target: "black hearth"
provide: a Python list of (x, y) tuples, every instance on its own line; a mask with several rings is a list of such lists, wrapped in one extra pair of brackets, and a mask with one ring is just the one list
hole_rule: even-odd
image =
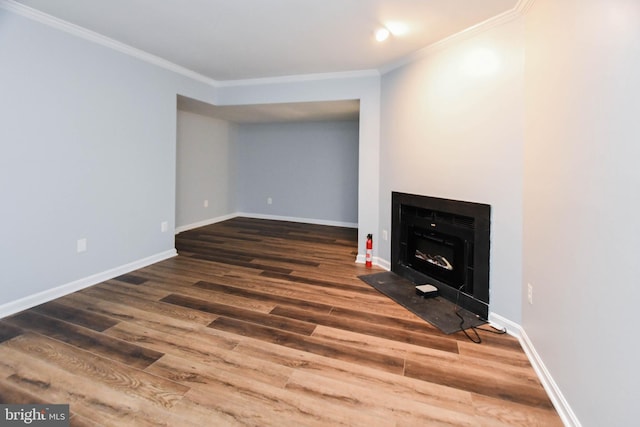
[(459, 305), (485, 319), (488, 317), (489, 287), (490, 211), (490, 205), (393, 192), (392, 197), (392, 236), (391, 267), (392, 271), (418, 284), (433, 284), (438, 288), (441, 296), (453, 302), (458, 301)]

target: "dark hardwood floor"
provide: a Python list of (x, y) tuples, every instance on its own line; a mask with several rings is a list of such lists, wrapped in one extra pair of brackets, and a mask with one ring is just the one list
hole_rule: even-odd
[(356, 276), (382, 270), (355, 264), (357, 230), (295, 223), (238, 218), (176, 235), (178, 256), (0, 320), (0, 401), (4, 403), (70, 403), (71, 425), (200, 426), (548, 426), (563, 425), (516, 339), (509, 336), (481, 332), (482, 344), (473, 344), (461, 333), (445, 335), (359, 280)]

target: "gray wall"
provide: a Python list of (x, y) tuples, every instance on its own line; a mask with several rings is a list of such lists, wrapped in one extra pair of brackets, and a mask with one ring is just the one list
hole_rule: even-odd
[[(431, 52), (424, 58), (384, 75), (382, 80), (380, 216), (381, 230), (391, 231), (391, 192), (395, 191), (484, 203), (492, 205), (490, 284), (490, 311), (517, 323), (521, 320), (522, 171), (523, 123), (523, 33), (522, 20), (516, 20), (484, 32), (474, 37)], [(382, 258), (390, 261), (390, 241), (379, 240)]]
[[(238, 173), (238, 211), (269, 216), (281, 216), (327, 223), (358, 224), (358, 155), (359, 133), (358, 122), (336, 121), (330, 122), (279, 123), (261, 124), (240, 124), (237, 131)], [(272, 205), (267, 204), (267, 197), (272, 197)]]
[[(310, 80), (307, 76), (250, 81), (235, 85), (222, 85), (216, 91), (216, 100), (219, 105), (233, 105), (340, 100), (360, 100), (359, 123), (358, 172), (358, 259), (363, 263), (367, 233), (375, 233), (379, 228), (378, 210), (380, 205), (379, 198), (380, 156), (380, 76), (374, 72), (357, 72), (355, 73), (346, 73), (328, 78)], [(374, 260), (378, 261), (378, 245), (374, 244)]]
[(640, 228), (640, 167), (640, 120), (640, 3), (621, 0), (558, 1), (537, 0), (526, 17), (526, 116), (524, 186), (524, 279), (533, 285), (533, 305), (524, 302), (522, 323), (535, 347), (578, 417), (585, 426), (637, 426), (639, 418), (638, 389), (640, 350), (635, 319), (638, 311), (640, 266), (638, 261)]
[[(3, 205), (0, 213), (5, 229), (0, 245), (0, 256), (4, 261), (0, 270), (0, 315), (4, 315), (102, 280), (172, 254), (176, 209), (176, 95), (214, 104), (289, 102), (360, 99), (365, 126), (359, 130), (360, 142), (369, 147), (356, 163), (371, 165), (364, 174), (362, 166), (355, 166), (360, 173), (371, 177), (377, 169), (377, 143), (379, 77), (370, 74), (315, 81), (216, 88), (211, 81), (161, 61), (154, 61), (130, 48), (91, 36), (87, 41), (85, 34), (39, 15), (33, 19), (23, 16), (24, 11), (3, 5), (0, 9), (0, 88), (2, 92), (0, 137), (4, 154), (0, 157), (0, 193)], [(360, 202), (377, 207), (377, 191), (366, 191)], [(88, 252), (76, 253), (76, 241), (87, 238)], [(377, 223), (377, 215), (373, 214), (353, 222)], [(377, 180), (367, 179), (368, 187), (377, 189)], [(169, 225), (164, 233), (160, 226), (164, 221)], [(231, 177), (228, 187), (235, 187)]]
[[(0, 306), (173, 248), (176, 176), (176, 93), (212, 103), (233, 104), (348, 99), (361, 99), (359, 170), (359, 222), (364, 233), (390, 228), (390, 190), (395, 190), (490, 203), (493, 207), (491, 310), (521, 324), (568, 402), (584, 425), (631, 425), (640, 417), (635, 401), (640, 351), (635, 339), (635, 301), (639, 300), (638, 227), (640, 174), (635, 164), (640, 154), (636, 138), (639, 134), (640, 14), (637, 2), (618, 0), (537, 0), (525, 17), (429, 53), (428, 57), (383, 76), (384, 103), (381, 117), (378, 76), (215, 88), (0, 9), (0, 118), (0, 144), (0, 183), (2, 234), (0, 241)], [(243, 210), (266, 210), (266, 197), (273, 197), (273, 210), (284, 200), (295, 209), (305, 205), (254, 187), (273, 179), (259, 158), (251, 159), (262, 174), (256, 174), (249, 201), (236, 201)], [(461, 74), (466, 51), (489, 46), (503, 60), (493, 77)], [(389, 245), (377, 239), (376, 250), (383, 260), (389, 258)], [(76, 254), (76, 239), (88, 238), (88, 252)], [(533, 306), (526, 303), (526, 283), (534, 285)], [(305, 153), (283, 164), (307, 161)], [(169, 232), (160, 233), (161, 221), (169, 221)], [(474, 175), (458, 173), (462, 165)], [(406, 164), (419, 166), (410, 172)]]
[[(237, 166), (235, 151), (236, 144), (234, 134), (236, 125), (227, 121), (189, 112), (178, 110), (177, 125), (177, 171), (176, 194), (176, 228), (194, 225), (236, 213), (236, 202), (235, 204)], [(204, 206), (204, 200), (208, 200), (208, 207)]]
[[(0, 184), (2, 236), (0, 240), (0, 307), (84, 278), (149, 257), (169, 253), (174, 247), (176, 100), (177, 92), (204, 100), (213, 98), (211, 87), (10, 12), (0, 8), (0, 107), (1, 127)], [(76, 240), (87, 238), (88, 252), (76, 253)], [(168, 230), (162, 233), (160, 225), (168, 221)]]

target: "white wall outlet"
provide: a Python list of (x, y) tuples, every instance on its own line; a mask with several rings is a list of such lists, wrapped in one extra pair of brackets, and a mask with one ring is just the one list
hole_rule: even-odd
[(204, 208), (208, 208), (209, 204), (209, 201), (205, 199), (203, 203)]
[(527, 286), (527, 297), (529, 304), (533, 304), (533, 288), (532, 284), (528, 283)]
[(163, 221), (162, 223), (161, 221), (161, 232), (163, 232), (163, 233), (168, 231), (168, 223), (167, 221)]
[(382, 239), (385, 241), (389, 240), (388, 239), (388, 234), (387, 230), (382, 230)]
[(86, 238), (82, 238), (77, 240), (77, 253), (87, 252), (87, 240)]
[(268, 197), (267, 199), (267, 203), (268, 205), (272, 205), (273, 201), (271, 197)]

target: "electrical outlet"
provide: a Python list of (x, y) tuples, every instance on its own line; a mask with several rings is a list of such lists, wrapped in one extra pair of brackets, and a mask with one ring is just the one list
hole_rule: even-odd
[(208, 208), (209, 204), (209, 201), (208, 200), (204, 200), (203, 204), (204, 208)]
[(527, 286), (527, 297), (529, 304), (533, 304), (533, 288), (532, 284), (528, 283)]
[(161, 232), (163, 232), (163, 233), (168, 231), (168, 223), (167, 221), (163, 221), (161, 224)]
[(389, 240), (388, 239), (388, 234), (387, 230), (382, 230), (382, 239), (385, 241)]
[(86, 238), (82, 238), (77, 240), (77, 253), (87, 252), (87, 240)]
[(273, 201), (271, 197), (268, 197), (267, 199), (267, 203), (268, 205), (272, 205)]

